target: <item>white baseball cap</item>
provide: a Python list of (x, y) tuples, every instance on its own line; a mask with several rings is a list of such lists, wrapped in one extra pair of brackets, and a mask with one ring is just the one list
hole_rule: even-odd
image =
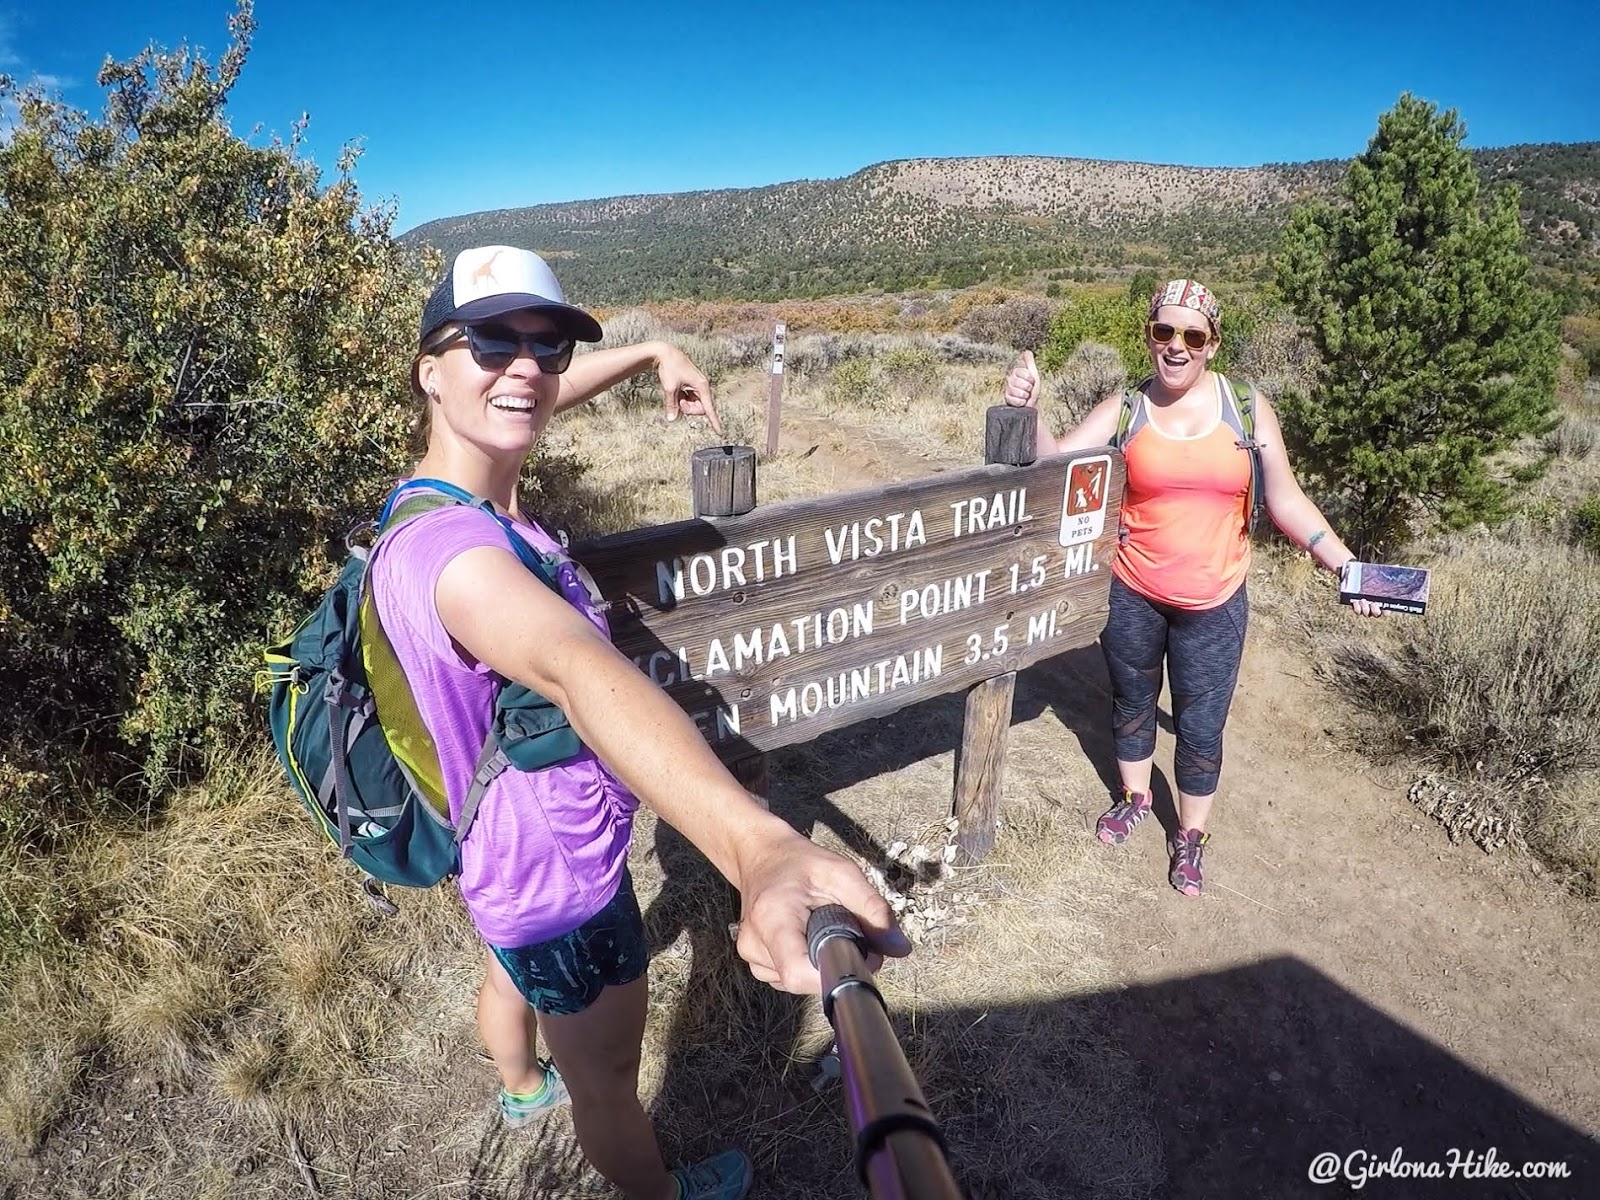
[(603, 337), (600, 325), (589, 313), (566, 303), (563, 291), (547, 262), (534, 252), (509, 246), (492, 245), (462, 250), (456, 255), (424, 306), (419, 333), (419, 348), (440, 327), (454, 321), (472, 323), (514, 311), (532, 311), (547, 314), (556, 322), (557, 331), (578, 341), (597, 342)]

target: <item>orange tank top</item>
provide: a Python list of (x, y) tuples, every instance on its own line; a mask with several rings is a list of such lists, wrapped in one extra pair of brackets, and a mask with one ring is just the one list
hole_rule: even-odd
[[(1248, 575), (1251, 547), (1245, 524), (1245, 504), (1251, 477), (1249, 453), (1237, 445), (1237, 434), (1222, 418), (1222, 398), (1219, 381), (1216, 422), (1208, 433), (1187, 438), (1166, 435), (1157, 426), (1161, 411), (1155, 407), (1125, 445), (1126, 479), (1121, 519), (1125, 533), (1111, 569), (1127, 586), (1155, 601), (1178, 608), (1200, 610), (1216, 606), (1231, 596)], [(1135, 404), (1149, 404), (1144, 395), (1137, 395)]]

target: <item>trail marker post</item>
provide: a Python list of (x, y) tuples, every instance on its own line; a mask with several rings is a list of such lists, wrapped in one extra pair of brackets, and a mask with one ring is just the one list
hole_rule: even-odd
[(781, 401), (784, 373), (784, 353), (786, 334), (786, 324), (780, 321), (775, 324), (772, 362), (769, 387), (766, 447), (766, 455), (769, 459), (775, 456), (778, 450), (781, 409)]

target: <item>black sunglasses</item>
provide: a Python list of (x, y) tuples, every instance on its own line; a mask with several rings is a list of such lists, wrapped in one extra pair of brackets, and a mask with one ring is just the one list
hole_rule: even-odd
[(423, 353), (436, 354), (458, 339), (465, 338), (475, 363), (485, 370), (502, 371), (509, 367), (520, 352), (525, 351), (532, 357), (543, 374), (562, 374), (569, 367), (575, 348), (575, 340), (550, 333), (526, 334), (501, 326), (465, 325), (424, 349)]

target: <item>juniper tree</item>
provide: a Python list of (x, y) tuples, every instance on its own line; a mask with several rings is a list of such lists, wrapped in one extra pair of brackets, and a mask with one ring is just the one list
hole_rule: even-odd
[(1368, 554), (1396, 548), (1413, 518), (1426, 515), (1456, 526), (1502, 512), (1503, 491), (1486, 469), (1486, 459), (1522, 435), (1541, 432), (1552, 424), (1558, 344), (1553, 308), (1531, 282), (1514, 185), (1483, 198), (1458, 115), (1407, 94), (1380, 118), (1376, 135), (1344, 175), (1335, 202), (1311, 201), (1294, 211), (1275, 260), (1276, 281), (1319, 351), (1321, 361), (1309, 396), (1286, 394), (1281, 407), (1299, 468), (1335, 503), (1350, 543)]

